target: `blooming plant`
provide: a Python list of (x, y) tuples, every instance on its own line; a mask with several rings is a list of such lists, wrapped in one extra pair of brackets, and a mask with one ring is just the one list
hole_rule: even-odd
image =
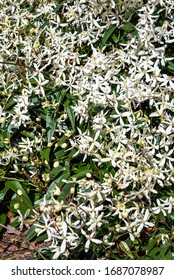
[(10, 201), (8, 207), (12, 214), (11, 225), (22, 230), (27, 227), (29, 231), (25, 241), (35, 240), (46, 245), (39, 251), (49, 259), (174, 259), (174, 229), (173, 225), (174, 215), (174, 150), (173, 146), (174, 136), (174, 47), (174, 2), (170, 0), (155, 0), (143, 1), (121, 0), (117, 1), (111, 0), (45, 0), (41, 1), (27, 0), (6, 0), (0, 2), (0, 144), (0, 170), (1, 182), (0, 199), (3, 210), (0, 215), (0, 223), (6, 224), (6, 202)]

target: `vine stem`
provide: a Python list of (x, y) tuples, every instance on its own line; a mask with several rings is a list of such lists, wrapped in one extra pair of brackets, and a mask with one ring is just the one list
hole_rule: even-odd
[(0, 223), (0, 226), (4, 228), (8, 231), (17, 235), (20, 235), (21, 233), (21, 232), (8, 225), (6, 226)]

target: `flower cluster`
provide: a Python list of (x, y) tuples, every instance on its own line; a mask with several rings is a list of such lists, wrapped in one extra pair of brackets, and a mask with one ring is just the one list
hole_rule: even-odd
[[(174, 204), (174, 196), (172, 190), (174, 182), (174, 150), (173, 146), (174, 136), (174, 64), (172, 55), (174, 38), (174, 3), (170, 0), (133, 1), (129, 0), (115, 1), (111, 0), (25, 1), (7, 0), (0, 4), (0, 40), (1, 44), (0, 57), (1, 104), (0, 109), (0, 161), (4, 176), (20, 176), (24, 174), (29, 183), (41, 191), (41, 196), (35, 198), (35, 209), (38, 213), (33, 223), (37, 235), (48, 234), (44, 242), (51, 242), (50, 248), (54, 259), (64, 256), (68, 258), (75, 249), (78, 255), (83, 249), (87, 253), (92, 248), (100, 247), (102, 252), (115, 245), (120, 236), (128, 236), (132, 243), (139, 239), (146, 229), (158, 227), (158, 218), (172, 215)], [(165, 234), (159, 231), (158, 238), (162, 243), (170, 241), (172, 237), (169, 231)]]

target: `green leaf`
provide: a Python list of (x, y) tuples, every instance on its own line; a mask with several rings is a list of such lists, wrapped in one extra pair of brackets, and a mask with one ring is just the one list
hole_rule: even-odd
[(61, 166), (58, 167), (53, 169), (52, 169), (50, 173), (53, 178), (54, 178), (60, 173), (65, 170), (66, 170), (66, 168)]
[(51, 149), (49, 148), (51, 147), (48, 147), (40, 151), (41, 157), (43, 162), (45, 160), (49, 161), (49, 157)]
[(110, 28), (109, 26), (109, 30), (108, 28), (104, 34), (103, 38), (102, 39), (102, 44), (105, 45), (109, 38), (115, 30), (117, 26), (111, 26)]
[(40, 242), (45, 240), (49, 237), (48, 236), (46, 232), (45, 234), (43, 234), (39, 236), (35, 239), (36, 242)]
[(160, 257), (158, 258), (162, 260), (164, 259), (168, 259), (172, 257), (171, 251), (172, 247), (171, 249), (171, 244), (168, 242), (164, 243), (166, 244), (161, 244), (160, 249), (160, 253), (158, 257)]
[(9, 189), (7, 186), (1, 190), (0, 193), (0, 202), (3, 200), (6, 194)]
[(45, 27), (49, 25), (49, 20), (45, 20), (44, 22), (40, 27), (40, 29), (44, 29)]
[(172, 62), (168, 62), (168, 66), (167, 67), (170, 72), (174, 74), (174, 63)]
[(62, 145), (63, 143), (67, 142), (67, 136), (63, 135), (59, 140), (57, 143), (58, 146)]
[(157, 242), (157, 239), (155, 238), (150, 238), (146, 249), (147, 249), (147, 254), (149, 254), (149, 252), (153, 249)]
[(69, 152), (68, 157), (69, 162), (72, 158), (73, 158), (75, 153), (76, 153), (76, 149), (74, 148)]
[(29, 138), (34, 139), (35, 139), (35, 134), (32, 132), (25, 131), (21, 131), (21, 134)]
[(31, 240), (32, 239), (37, 235), (37, 232), (35, 231), (36, 227), (34, 226), (32, 226), (29, 231), (27, 235), (25, 240), (24, 240), (22, 244), (24, 244)]
[(15, 100), (14, 102), (14, 97), (10, 97), (12, 98), (9, 98), (8, 102), (6, 103), (3, 109), (5, 111), (9, 109), (11, 107), (17, 102)]
[(29, 80), (31, 84), (32, 85), (36, 86), (37, 85), (37, 81), (33, 78), (32, 78)]
[(48, 126), (47, 126), (49, 129), (47, 133), (47, 139), (48, 143), (51, 142), (51, 138), (53, 137), (55, 130), (56, 126), (56, 122), (55, 121), (51, 119), (51, 124), (50, 122)]
[(59, 12), (60, 8), (62, 7), (65, 1), (66, 0), (63, 1), (57, 5), (54, 11), (57, 12)]
[(132, 16), (136, 11), (137, 10), (130, 9), (129, 11), (128, 9), (128, 13), (127, 11), (123, 16), (124, 19), (126, 20), (130, 18), (131, 16), (132, 18)]
[[(6, 215), (4, 213), (0, 215), (0, 223), (4, 225), (5, 225), (6, 219)], [(0, 225), (0, 231), (4, 230), (3, 229), (2, 225), (1, 227)]]
[(58, 150), (55, 154), (56, 158), (56, 160), (58, 160), (65, 156), (66, 152), (66, 151), (67, 150), (63, 149), (59, 151)]
[(63, 190), (62, 194), (65, 198), (66, 200), (67, 196), (68, 195), (69, 195), (71, 187), (74, 187), (74, 183), (68, 183), (63, 186)]
[(166, 255), (161, 259), (164, 260), (174, 260), (174, 257), (172, 255), (172, 251), (168, 251)]
[(172, 212), (169, 216), (174, 222), (174, 212)]
[(115, 43), (119, 42), (119, 36), (116, 36), (116, 34), (112, 34), (111, 39), (112, 37), (112, 39)]
[(61, 180), (66, 179), (68, 179), (70, 175), (69, 176), (69, 172), (65, 171), (64, 173), (55, 180), (52, 182), (47, 191), (46, 196), (48, 200), (51, 196), (56, 186), (59, 186), (61, 188), (65, 183)]
[(87, 172), (88, 173), (91, 173), (93, 171), (90, 169), (86, 169), (84, 170), (79, 172), (72, 176), (76, 178), (81, 178), (85, 176)]
[(69, 104), (69, 100), (68, 99), (65, 103), (65, 107), (66, 107), (67, 114), (71, 123), (73, 129), (75, 129), (75, 117), (72, 109)]
[(121, 250), (128, 256), (132, 259), (134, 259), (134, 258), (130, 249), (126, 242), (122, 241), (121, 241), (119, 245), (120, 245)]
[[(16, 194), (14, 194), (10, 202), (10, 207), (9, 207), (12, 212), (17, 212), (17, 209), (20, 210), (21, 214), (24, 215), (25, 215), (25, 214), (28, 209), (29, 208), (27, 202), (26, 204), (25, 199), (20, 196), (19, 196)], [(16, 210), (14, 206), (16, 204), (19, 204), (19, 206)]]
[(46, 127), (48, 130), (47, 134), (47, 138), (48, 144), (51, 140), (51, 138), (54, 134), (56, 126), (56, 124), (55, 120), (50, 117), (49, 114), (50, 113), (47, 113), (46, 120)]
[(23, 202), (27, 207), (32, 209), (33, 207), (32, 203), (28, 195), (22, 186), (18, 181), (9, 181), (11, 180), (5, 182), (7, 183), (5, 184), (8, 189), (12, 189), (17, 195), (17, 192), (20, 190), (22, 193), (22, 195), (20, 196), (23, 201)]
[(130, 22), (126, 23), (120, 28), (123, 30), (127, 32), (128, 33), (133, 33), (133, 35), (138, 35), (138, 33), (134, 25)]
[(158, 247), (156, 247), (152, 249), (148, 255), (149, 256), (155, 260), (156, 259), (160, 259), (158, 257), (160, 253), (160, 248)]

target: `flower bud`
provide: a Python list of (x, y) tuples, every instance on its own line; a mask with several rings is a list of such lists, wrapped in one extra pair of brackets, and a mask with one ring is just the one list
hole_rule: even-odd
[(15, 203), (14, 205), (14, 209), (18, 209), (19, 207), (19, 203)]
[(73, 187), (71, 187), (70, 192), (70, 194), (74, 194), (75, 190), (75, 188)]
[(21, 190), (19, 189), (17, 192), (18, 195), (21, 196), (23, 194)]
[(57, 161), (55, 161), (53, 165), (54, 168), (57, 168), (59, 166), (59, 162)]
[(52, 147), (53, 143), (51, 142), (50, 141), (47, 145), (47, 147)]
[(27, 162), (28, 160), (28, 156), (23, 156), (22, 159), (23, 162)]
[(35, 228), (35, 232), (38, 233), (41, 231), (41, 228)]
[(67, 147), (67, 143), (63, 143), (61, 146), (62, 149), (65, 149)]
[(92, 176), (91, 173), (86, 173), (86, 177), (89, 178), (93, 177)]
[(7, 138), (4, 139), (4, 144), (9, 144), (10, 142), (11, 141)]
[(6, 118), (5, 117), (1, 117), (0, 120), (0, 124), (6, 123), (5, 122)]

